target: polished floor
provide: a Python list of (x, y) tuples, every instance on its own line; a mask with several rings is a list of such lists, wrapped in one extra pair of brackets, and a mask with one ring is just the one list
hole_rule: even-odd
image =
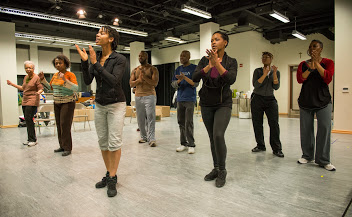
[[(82, 216), (86, 217), (111, 216), (263, 216), (282, 216), (342, 216), (352, 197), (352, 135), (332, 134), (331, 160), (338, 170), (330, 172), (313, 164), (300, 165), (295, 162), (301, 155), (298, 119), (280, 118), (281, 137), (285, 158), (278, 158), (273, 155), (268, 144), (269, 127), (265, 124), (267, 148), (266, 153), (251, 153), (251, 149), (256, 145), (250, 119), (240, 119), (233, 117), (227, 130), (226, 137), (228, 150), (227, 163), (228, 176), (226, 185), (220, 189), (215, 187), (215, 181), (207, 182), (202, 179), (212, 168), (212, 162), (207, 133), (199, 115), (195, 115), (195, 126), (196, 152), (193, 156), (186, 152), (178, 153), (174, 150), (179, 144), (179, 132), (175, 112), (170, 117), (164, 118), (156, 124), (157, 147), (152, 148), (145, 144), (139, 144), (136, 119), (126, 118), (123, 139), (122, 159), (118, 171), (118, 195), (113, 198), (107, 198), (106, 189), (95, 189), (94, 185), (106, 173), (97, 143), (97, 138), (93, 122), (91, 122), (92, 130), (84, 130), (82, 123), (76, 124), (76, 132), (73, 132), (73, 154), (67, 157), (52, 152), (58, 146), (57, 137), (53, 135), (53, 127), (44, 127), (38, 135), (39, 144), (34, 147), (26, 147), (21, 144), (26, 138), (26, 128), (0, 129), (0, 216), (21, 216), (45, 217)], [(345, 216), (352, 216), (351, 207)]]

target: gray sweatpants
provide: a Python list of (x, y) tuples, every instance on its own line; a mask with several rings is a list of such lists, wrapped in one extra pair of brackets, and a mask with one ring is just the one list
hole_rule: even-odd
[(136, 105), (136, 109), (138, 126), (140, 130), (140, 134), (141, 138), (149, 142), (153, 141), (157, 141), (155, 139), (155, 120), (156, 116), (155, 112), (156, 102), (156, 96), (154, 95), (149, 95), (151, 96), (147, 96), (135, 97)]
[(177, 105), (177, 114), (178, 122), (180, 130), (180, 141), (181, 145), (187, 146), (190, 147), (195, 147), (194, 138), (194, 131), (193, 118), (195, 102), (178, 102)]
[[(330, 155), (331, 133), (331, 121), (332, 105), (330, 102), (325, 108), (317, 110), (307, 110), (300, 108), (300, 124), (301, 146), (303, 154), (302, 157), (308, 160), (313, 160), (314, 158), (315, 145), (316, 143), (315, 162), (316, 163), (323, 166), (330, 163)], [(317, 129), (316, 142), (314, 136), (314, 113), (317, 117)]]

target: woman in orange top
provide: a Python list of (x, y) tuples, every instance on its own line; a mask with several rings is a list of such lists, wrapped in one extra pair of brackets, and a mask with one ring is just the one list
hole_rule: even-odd
[(77, 82), (76, 77), (73, 72), (66, 71), (70, 66), (70, 61), (65, 55), (59, 55), (54, 58), (52, 62), (54, 66), (59, 72), (55, 73), (52, 78), (49, 84), (44, 77), (43, 72), (40, 72), (39, 75), (42, 84), (48, 89), (52, 89), (54, 98), (54, 110), (60, 147), (53, 152), (63, 152), (61, 156), (66, 156), (71, 154), (72, 148), (72, 142), (71, 129), (73, 118), (75, 106), (75, 99), (74, 92), (78, 92), (78, 86)]
[(8, 80), (7, 79), (7, 84), (12, 86), (23, 92), (22, 108), (25, 119), (27, 130), (28, 139), (27, 142), (24, 142), (23, 145), (34, 146), (37, 144), (37, 141), (33, 119), (34, 116), (39, 105), (39, 95), (43, 92), (43, 87), (38, 76), (34, 72), (35, 66), (33, 62), (29, 61), (24, 61), (24, 67), (27, 74), (24, 78), (22, 86), (17, 85)]

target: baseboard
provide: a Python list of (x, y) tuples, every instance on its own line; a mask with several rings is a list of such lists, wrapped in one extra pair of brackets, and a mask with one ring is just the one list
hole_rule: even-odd
[(332, 133), (345, 134), (352, 134), (352, 131), (344, 130), (332, 130)]
[(17, 125), (8, 125), (4, 126), (0, 125), (0, 128), (15, 128), (19, 126)]

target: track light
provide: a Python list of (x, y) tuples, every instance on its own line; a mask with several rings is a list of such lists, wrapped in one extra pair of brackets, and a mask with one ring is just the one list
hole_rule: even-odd
[(198, 16), (208, 19), (212, 18), (212, 17), (211, 13), (195, 8), (191, 7), (187, 5), (183, 4), (182, 6), (181, 4), (181, 11), (182, 11)]
[(282, 22), (286, 23), (290, 22), (289, 18), (286, 16), (282, 14), (275, 10), (273, 10), (269, 15), (281, 21)]
[(79, 11), (78, 9), (77, 15), (79, 19), (85, 19), (87, 14), (84, 10), (80, 9)]
[(295, 30), (292, 31), (292, 35), (302, 40), (306, 40), (306, 36), (305, 35), (301, 33), (296, 30), (296, 16), (295, 19)]
[[(54, 15), (50, 15), (42, 13), (35, 12), (16, 9), (10, 8), (0, 7), (0, 13), (10, 14), (15, 15), (27, 17), (32, 17), (32, 18), (48, 20), (56, 22), (65, 23), (74, 25), (85, 26), (87, 27), (100, 29), (105, 24), (89, 22), (81, 20), (64, 17)], [(115, 29), (119, 32), (128, 34), (141, 36), (146, 37), (148, 36), (148, 33), (146, 32), (135, 30), (120, 27), (112, 26), (111, 27)]]
[(57, 45), (55, 42), (67, 43), (72, 45), (75, 44), (84, 45), (89, 46), (87, 45), (96, 46), (96, 45), (94, 42), (78, 40), (74, 39), (59, 37), (48, 36), (42, 35), (33, 34), (31, 33), (15, 32), (15, 37), (18, 38), (26, 39), (30, 40), (27, 42), (37, 43), (41, 43), (40, 41), (36, 41), (34, 40), (49, 41), (52, 43), (50, 44), (54, 43)]
[(292, 33), (292, 35), (302, 40), (306, 40), (307, 39), (305, 35), (301, 33), (296, 30), (293, 30)]
[(165, 40), (176, 42), (180, 43), (184, 43), (187, 42), (179, 38), (173, 37), (166, 37)]

